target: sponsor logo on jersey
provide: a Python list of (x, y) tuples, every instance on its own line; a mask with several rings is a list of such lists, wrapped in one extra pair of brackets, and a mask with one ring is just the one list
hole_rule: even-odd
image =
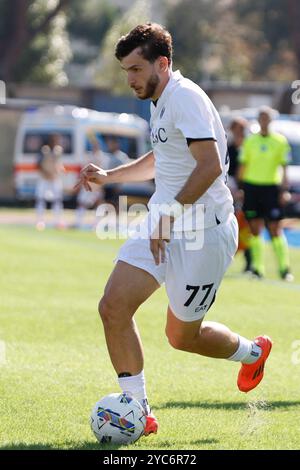
[(151, 141), (153, 145), (159, 143), (166, 143), (168, 139), (168, 135), (167, 137), (165, 128), (161, 127), (162, 128), (152, 129), (151, 132)]
[(195, 312), (198, 312), (206, 310), (207, 306), (207, 303), (206, 305), (198, 306), (195, 310)]

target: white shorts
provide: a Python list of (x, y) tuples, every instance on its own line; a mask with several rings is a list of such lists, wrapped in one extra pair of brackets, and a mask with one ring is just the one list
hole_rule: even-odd
[(63, 196), (63, 188), (61, 179), (52, 180), (48, 180), (41, 178), (38, 181), (36, 189), (36, 199), (39, 200), (45, 200), (49, 202), (56, 201), (61, 201)]
[(149, 239), (142, 238), (134, 239), (128, 239), (120, 249), (116, 261), (122, 261), (147, 271), (161, 284), (165, 283), (170, 307), (177, 318), (186, 322), (195, 321), (203, 318), (215, 299), (217, 291), (224, 275), (236, 252), (238, 244), (238, 225), (235, 215), (231, 214), (226, 221), (208, 229), (203, 230), (203, 247), (196, 250), (188, 250), (186, 238), (178, 239), (173, 235), (166, 247), (166, 261), (156, 266), (151, 252)]
[(86, 190), (82, 188), (79, 193), (77, 199), (77, 204), (81, 206), (83, 206), (87, 208), (93, 208), (98, 201), (103, 197), (103, 191), (99, 190), (99, 186), (97, 191), (86, 191)]

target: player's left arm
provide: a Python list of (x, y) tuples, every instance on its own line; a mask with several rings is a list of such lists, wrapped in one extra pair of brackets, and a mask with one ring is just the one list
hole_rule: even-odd
[[(183, 89), (173, 102), (173, 111), (174, 125), (176, 129), (180, 130), (183, 136), (189, 143), (189, 149), (193, 157), (196, 161), (196, 166), (179, 192), (175, 197), (175, 205), (178, 200), (179, 211), (183, 210), (182, 204), (192, 204), (204, 194), (222, 172), (221, 162), (216, 143), (216, 138), (213, 123), (213, 116), (209, 105), (203, 96), (190, 89)], [(165, 260), (165, 242), (170, 241), (170, 227), (174, 220), (171, 214), (162, 214), (159, 221), (158, 226), (152, 235), (150, 241), (150, 248), (156, 264)]]
[(286, 139), (283, 141), (280, 162), (283, 170), (282, 179), (281, 189), (284, 191), (288, 190), (289, 185), (287, 173), (287, 167), (291, 160), (291, 148), (287, 140)]
[(222, 170), (220, 158), (217, 146), (215, 140), (194, 140), (189, 144), (189, 149), (196, 162), (196, 166), (180, 191), (174, 198), (183, 205), (186, 204), (192, 204), (202, 196), (213, 183), (216, 179), (216, 178), (222, 174)]
[(288, 177), (287, 172), (287, 165), (283, 165), (282, 170), (282, 182), (281, 187), (283, 191), (287, 191), (289, 187)]
[(282, 141), (281, 152), (278, 153), (280, 157), (279, 162), (282, 168), (282, 178), (280, 186), (280, 192), (279, 201), (282, 206), (286, 205), (291, 199), (291, 195), (289, 191), (289, 185), (287, 167), (291, 160), (291, 148), (287, 140), (282, 136)]
[[(213, 183), (222, 173), (222, 168), (217, 146), (214, 140), (210, 139), (208, 140), (195, 140), (191, 142), (189, 148), (192, 155), (196, 161), (196, 166), (180, 191), (174, 198), (181, 204), (192, 204), (202, 196)], [(150, 249), (153, 255), (156, 265), (165, 261), (165, 242), (170, 241), (170, 227), (174, 221), (174, 217), (166, 215), (162, 215), (156, 229), (152, 235), (150, 241)]]
[(285, 206), (290, 200), (291, 198), (291, 194), (289, 191), (289, 183), (287, 173), (287, 164), (286, 164), (282, 166), (282, 179), (280, 189), (279, 201), (281, 206)]

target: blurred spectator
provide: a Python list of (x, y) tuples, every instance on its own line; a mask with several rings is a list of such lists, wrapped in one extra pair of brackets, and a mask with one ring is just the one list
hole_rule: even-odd
[[(127, 154), (120, 149), (120, 145), (118, 137), (114, 136), (110, 136), (106, 138), (107, 150), (108, 150), (107, 157), (107, 162), (105, 170), (109, 170), (121, 165), (128, 163), (131, 161)], [(113, 184), (109, 185), (105, 185), (104, 189), (105, 191), (105, 200), (110, 203), (112, 203), (118, 210), (118, 199), (120, 192), (120, 186), (117, 184)]]
[(244, 196), (244, 212), (249, 223), (252, 235), (250, 243), (253, 268), (253, 273), (258, 277), (263, 277), (265, 273), (264, 258), (264, 244), (260, 234), (265, 224), (269, 231), (278, 264), (280, 277), (284, 280), (289, 281), (294, 280), (290, 270), (289, 254), (287, 242), (282, 231), (280, 222), (282, 217), (281, 198), (281, 190), (287, 188), (286, 168), (290, 147), (285, 137), (280, 134), (270, 132), (269, 127), (272, 120), (273, 113), (272, 109), (265, 107), (259, 111), (258, 119), (260, 127), (260, 132), (247, 137), (244, 142), (240, 156), (240, 177), (243, 182)]
[(60, 137), (57, 133), (49, 135), (47, 143), (41, 147), (38, 157), (37, 163), (39, 171), (39, 177), (36, 190), (36, 199), (37, 229), (42, 231), (45, 227), (45, 221), (44, 216), (47, 202), (51, 202), (54, 218), (54, 225), (59, 228), (63, 226), (62, 218), (63, 206), (63, 196), (62, 173), (65, 171), (61, 159), (63, 149), (60, 143)]
[(238, 158), (241, 147), (245, 138), (248, 125), (248, 121), (241, 117), (237, 117), (232, 120), (229, 127), (230, 132), (228, 149), (230, 161), (230, 164), (228, 174), (228, 186), (231, 191), (233, 195), (238, 189), (238, 176), (239, 160)]
[(110, 136), (106, 138), (107, 149), (110, 156), (110, 168), (106, 168), (108, 169), (112, 169), (121, 164), (125, 164), (130, 162), (131, 159), (129, 158), (127, 154), (120, 149), (120, 145), (119, 138), (115, 136)]
[[(87, 210), (94, 208), (100, 204), (104, 199), (104, 192), (103, 188), (98, 185), (91, 183), (90, 184), (92, 191), (87, 191), (83, 188), (81, 188), (77, 196), (77, 205), (75, 215), (75, 228), (82, 228)], [(100, 145), (97, 139), (94, 135), (90, 135), (89, 140), (92, 148), (91, 152), (88, 152), (88, 156), (87, 160), (85, 164), (92, 163), (102, 168), (105, 168), (107, 164), (107, 157), (101, 150)]]
[(238, 177), (238, 173), (239, 163), (238, 158), (241, 147), (245, 138), (248, 125), (248, 121), (241, 117), (237, 117), (232, 120), (229, 129), (231, 134), (229, 140), (228, 151), (230, 160), (230, 164), (228, 174), (228, 186), (231, 191), (234, 201), (235, 212), (239, 226), (239, 244), (238, 249), (243, 251), (245, 259), (244, 273), (252, 272), (251, 259), (250, 241), (251, 235), (250, 228), (242, 210), (243, 198), (243, 191), (239, 188)]

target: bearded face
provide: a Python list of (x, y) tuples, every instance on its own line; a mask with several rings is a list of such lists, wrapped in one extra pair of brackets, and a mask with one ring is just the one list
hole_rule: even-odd
[(137, 48), (121, 60), (121, 67), (127, 74), (127, 80), (128, 84), (134, 91), (137, 98), (144, 100), (155, 97), (158, 89), (161, 83), (161, 78), (158, 69), (158, 61), (151, 62), (143, 58), (140, 48)]
[(143, 87), (141, 87), (139, 92), (136, 91), (136, 93), (137, 97), (143, 100), (149, 99), (155, 95), (155, 92), (160, 82), (160, 80), (157, 74), (153, 73)]

